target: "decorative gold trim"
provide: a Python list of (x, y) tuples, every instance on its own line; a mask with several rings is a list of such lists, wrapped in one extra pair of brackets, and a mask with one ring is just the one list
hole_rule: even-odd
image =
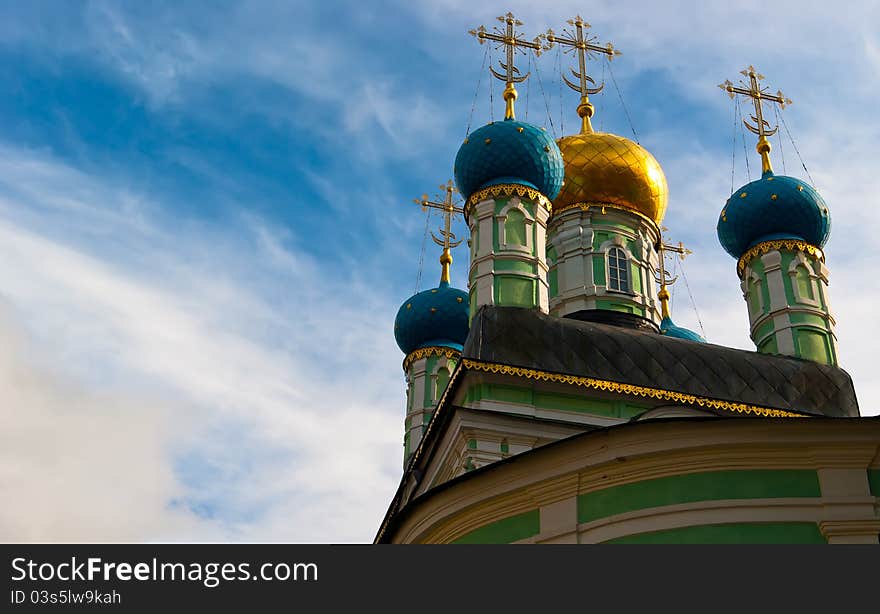
[(533, 201), (545, 207), (549, 213), (552, 209), (552, 204), (544, 195), (537, 190), (529, 187), (517, 184), (497, 184), (477, 191), (468, 197), (464, 207), (464, 211), (465, 217), (468, 217), (470, 208), (477, 203), (490, 198), (496, 198), (500, 195), (511, 196), (515, 194), (521, 197), (527, 197)]
[(586, 212), (590, 209), (601, 209), (604, 215), (606, 208), (614, 209), (634, 215), (646, 221), (659, 230), (658, 224), (656, 221), (633, 208), (615, 204), (599, 202), (577, 202), (554, 208), (553, 213), (554, 218), (566, 211), (576, 208)]
[(737, 272), (740, 278), (742, 278), (744, 270), (748, 263), (755, 257), (767, 253), (772, 250), (786, 249), (789, 250), (799, 250), (819, 259), (824, 263), (825, 259), (824, 252), (819, 248), (800, 240), (778, 240), (763, 242), (754, 246), (741, 256), (737, 264)]
[(636, 396), (647, 397), (740, 413), (753, 414), (763, 417), (774, 417), (800, 418), (805, 416), (793, 412), (719, 400), (660, 389), (650, 388), (615, 382), (571, 375), (552, 373), (530, 369), (463, 359), (461, 365), (466, 368), (493, 373), (499, 373), (537, 380), (559, 382), (594, 389)]
[(403, 362), (403, 370), (407, 372), (413, 361), (432, 356), (444, 356), (451, 359), (458, 359), (462, 352), (449, 347), (435, 346), (431, 346), (417, 349), (407, 355)]

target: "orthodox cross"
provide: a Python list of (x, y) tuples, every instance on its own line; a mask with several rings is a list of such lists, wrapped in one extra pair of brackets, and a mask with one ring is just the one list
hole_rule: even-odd
[(597, 94), (604, 88), (604, 82), (596, 87), (590, 87), (587, 83), (595, 85), (595, 81), (586, 72), (586, 59), (596, 53), (604, 54), (610, 59), (621, 54), (610, 42), (603, 46), (596, 44), (598, 37), (588, 35), (585, 30), (592, 27), (579, 16), (566, 22), (574, 27), (574, 33), (565, 28), (563, 30), (565, 36), (558, 36), (550, 28), (545, 36), (548, 44), (546, 49), (550, 49), (556, 43), (567, 47), (566, 52), (576, 51), (580, 70), (570, 69), (573, 75), (580, 80), (578, 84), (572, 83), (562, 74), (563, 81), (572, 89), (581, 94), (581, 100), (577, 110), (578, 114), (582, 119), (582, 134), (593, 133), (590, 119), (594, 113), (594, 107), (589, 101), (589, 94)]
[(414, 199), (415, 203), (420, 204), (425, 212), (430, 208), (440, 210), (444, 217), (444, 227), (438, 230), (442, 238), (438, 238), (433, 232), (431, 234), (433, 241), (444, 249), (440, 257), (441, 269), (441, 283), (450, 283), (450, 266), (452, 262), (451, 249), (461, 244), (463, 239), (457, 240), (455, 235), (451, 230), (451, 223), (454, 216), (463, 213), (463, 208), (455, 205), (455, 197), (456, 189), (450, 179), (445, 185), (440, 185), (440, 189), (446, 192), (443, 202), (430, 201), (427, 194), (423, 194), (421, 199)]
[[(659, 269), (658, 274), (655, 278), (661, 286), (658, 298), (661, 303), (661, 317), (665, 319), (670, 317), (668, 303), (670, 296), (667, 286), (672, 284), (677, 280), (677, 276), (671, 276), (665, 267), (665, 257), (667, 252), (677, 253), (682, 261), (693, 252), (685, 247), (680, 241), (677, 245), (673, 245), (664, 243), (661, 236), (661, 240), (658, 248), (659, 262)], [(666, 227), (661, 230), (665, 231)]]
[(534, 50), (536, 55), (540, 55), (542, 48), (538, 38), (533, 42), (524, 40), (521, 33), (517, 33), (515, 27), (524, 25), (509, 12), (504, 16), (497, 17), (498, 21), (505, 23), (505, 30), (501, 30), (498, 26), (494, 27), (496, 33), (488, 33), (484, 25), (469, 31), (470, 34), (478, 38), (481, 45), (487, 40), (498, 43), (497, 48), (504, 47), (506, 54), (506, 62), (499, 60), (499, 64), (504, 71), (500, 73), (491, 66), (489, 68), (491, 74), (500, 80), (505, 81), (506, 85), (503, 95), (506, 104), (505, 119), (515, 119), (514, 112), (514, 102), (517, 97), (517, 93), (514, 84), (524, 81), (529, 77), (529, 72), (523, 75), (514, 63), (514, 55), (517, 50), (527, 53), (523, 48)]
[(767, 138), (774, 135), (778, 130), (778, 125), (771, 129), (770, 124), (764, 119), (762, 101), (767, 101), (779, 104), (782, 109), (787, 105), (792, 104), (792, 100), (785, 97), (780, 90), (775, 95), (768, 93), (768, 88), (763, 86), (759, 82), (765, 79), (764, 75), (758, 73), (752, 65), (740, 73), (749, 79), (748, 85), (741, 81), (742, 87), (737, 87), (728, 80), (718, 86), (727, 92), (732, 100), (738, 94), (746, 96), (752, 99), (756, 113), (750, 117), (757, 125), (752, 125), (744, 118), (743, 122), (748, 129), (759, 137), (756, 148), (762, 159), (762, 173), (773, 172), (769, 157), (771, 146)]

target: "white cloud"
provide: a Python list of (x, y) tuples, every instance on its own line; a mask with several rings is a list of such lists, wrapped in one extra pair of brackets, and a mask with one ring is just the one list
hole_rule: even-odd
[[(105, 208), (74, 199), (55, 204), (53, 194), (66, 184), (74, 195), (83, 191), (105, 203), (116, 203), (120, 192), (30, 152), (5, 148), (4, 153), (42, 169), (43, 188), (25, 196), (1, 189), (0, 254), (0, 294), (25, 332), (17, 350), (4, 348), (4, 435), (19, 441), (4, 461), (3, 497), (18, 501), (0, 527), (6, 539), (64, 540), (117, 539), (266, 539), (316, 541), (370, 540), (399, 476), (401, 417), (399, 358), (389, 326), (395, 303), (285, 247), (281, 238), (254, 219), (243, 218), (245, 238), (233, 242), (206, 227), (202, 236), (166, 232), (162, 226), (115, 226), (129, 246), (112, 263), (100, 260), (100, 248), (77, 231), (52, 240), (39, 231), (40, 221), (75, 210), (89, 215)], [(67, 503), (74, 490), (50, 487), (59, 482), (82, 485), (82, 497)], [(29, 199), (48, 204), (43, 216), (36, 215)], [(6, 176), (3, 180), (16, 186), (26, 178)], [(109, 483), (113, 493), (94, 496)], [(19, 453), (30, 444), (33, 454)]]
[[(13, 502), (0, 511), (0, 540), (242, 539), (336, 541), (371, 539), (399, 478), (404, 394), (390, 320), (402, 296), (389, 296), (383, 279), (361, 279), (359, 262), (341, 272), (307, 256), (295, 240), (252, 215), (242, 215), (236, 235), (196, 221), (167, 218), (169, 207), (101, 176), (66, 166), (46, 153), (0, 144), (0, 446), (0, 499)], [(828, 254), (843, 366), (853, 374), (865, 416), (880, 413), (880, 388), (872, 371), (878, 327), (871, 311), (880, 292), (869, 280), (880, 217), (869, 205), (880, 190), (874, 164), (877, 134), (872, 113), (877, 91), (876, 3), (862, 2), (842, 11), (824, 4), (794, 3), (616, 3), (604, 2), (587, 16), (601, 37), (613, 40), (626, 54), (615, 66), (628, 97), (639, 96), (638, 75), (657, 70), (681, 96), (711, 110), (730, 103), (713, 85), (753, 62), (797, 101), (788, 118), (815, 179), (831, 208), (835, 226)], [(15, 33), (15, 23), (0, 24), (0, 38), (65, 54), (86, 55), (122, 76), (157, 109), (183, 105), (195, 88), (241, 77), (267, 80), (316, 107), (333, 109), (334, 122), (313, 129), (351, 145), (347, 165), (378, 155), (432, 160), (461, 135), (448, 127), (469, 112), (471, 97), (449, 100), (445, 88), (475, 73), (480, 51), (474, 50), (474, 66), (444, 68), (432, 92), (420, 92), (398, 75), (351, 72), (352, 61), (378, 66), (412, 58), (382, 58), (380, 49), (350, 49), (344, 39), (323, 39), (300, 9), (243, 4), (230, 14), (210, 14), (191, 21), (174, 11), (132, 16), (110, 3), (90, 3), (82, 19), (83, 34), (43, 37), (39, 28)], [(729, 188), (729, 158), (697, 144), (699, 135), (730, 128), (669, 117), (668, 132), (643, 135), (644, 143), (661, 143), (672, 194), (667, 226), (697, 252), (685, 265), (707, 335), (713, 342), (751, 349), (734, 263), (716, 243), (713, 225)], [(472, 42), (463, 32), (504, 11), (446, 0), (417, 6), (425, 35), (413, 39), (413, 51), (437, 60)], [(344, 184), (314, 172), (305, 175), (339, 215), (349, 206), (388, 207), (397, 177), (376, 177), (357, 188), (357, 205)], [(536, 33), (583, 9), (572, 2), (547, 8), (514, 1), (510, 8)], [(677, 284), (674, 315), (680, 325), (698, 328), (683, 284)], [(401, 235), (408, 225), (399, 216), (384, 215), (383, 236)], [(255, 100), (255, 109), (280, 118), (291, 112), (276, 102)], [(398, 262), (399, 244), (377, 242), (385, 263)], [(196, 170), (218, 183), (223, 175), (208, 167)], [(436, 180), (443, 180), (453, 160), (444, 158)], [(535, 90), (531, 110), (544, 109)]]

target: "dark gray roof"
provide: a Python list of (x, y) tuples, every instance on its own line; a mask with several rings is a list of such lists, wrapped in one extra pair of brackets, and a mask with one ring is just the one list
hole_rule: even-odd
[(479, 361), (572, 375), (665, 390), (725, 401), (810, 414), (841, 417), (860, 415), (851, 376), (842, 369), (796, 358), (760, 354), (756, 352), (668, 337), (648, 331), (550, 316), (533, 309), (485, 306), (474, 316), (462, 356)]

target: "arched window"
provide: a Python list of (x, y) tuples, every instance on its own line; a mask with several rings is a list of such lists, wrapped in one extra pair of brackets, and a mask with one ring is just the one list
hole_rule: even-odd
[(757, 314), (762, 311), (762, 285), (761, 278), (756, 275), (753, 275), (750, 280), (750, 288), (748, 292), (748, 304), (752, 314)]
[(625, 251), (618, 247), (611, 247), (608, 252), (608, 263), (609, 281), (608, 288), (615, 291), (629, 292), (630, 288), (628, 268), (628, 262)]
[(449, 370), (445, 367), (441, 367), (437, 372), (436, 383), (436, 392), (434, 398), (435, 402), (437, 401), (445, 390), (448, 384), (450, 376)]
[(815, 297), (813, 291), (813, 284), (809, 272), (805, 266), (801, 264), (795, 267), (795, 277), (800, 297), (815, 301)]
[(504, 226), (505, 236), (505, 243), (510, 244), (523, 246), (527, 246), (525, 217), (522, 212), (516, 209), (512, 209), (507, 212)]

